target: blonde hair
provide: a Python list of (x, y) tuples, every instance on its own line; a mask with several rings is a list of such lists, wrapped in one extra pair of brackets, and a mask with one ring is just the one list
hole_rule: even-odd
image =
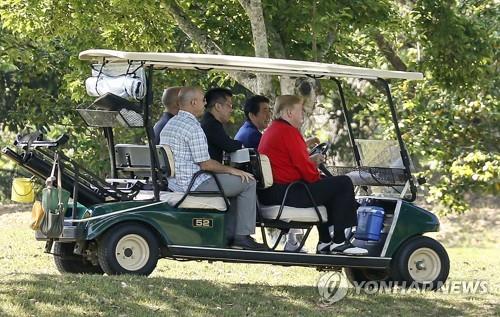
[(303, 105), (304, 101), (302, 97), (294, 95), (283, 95), (276, 97), (273, 111), (274, 113), (274, 119), (280, 118), (285, 110), (292, 108), (295, 104), (299, 104)]

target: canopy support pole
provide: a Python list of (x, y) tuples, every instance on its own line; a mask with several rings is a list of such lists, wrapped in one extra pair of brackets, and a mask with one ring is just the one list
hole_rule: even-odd
[(357, 146), (355, 142), (354, 136), (351, 125), (351, 120), (349, 116), (347, 107), (344, 94), (341, 83), (337, 78), (332, 78), (332, 80), (336, 82), (341, 101), (342, 110), (346, 124), (348, 132), (350, 142), (353, 149), (355, 159), (358, 167), (361, 167), (361, 160), (359, 151)]
[(417, 190), (412, 177), (410, 168), (410, 164), (409, 155), (402, 138), (401, 132), (399, 127), (397, 114), (392, 97), (391, 91), (388, 82), (384, 79), (378, 77), (378, 81), (382, 83), (386, 93), (388, 102), (392, 117), (392, 120), (394, 124), (396, 136), (399, 144), (401, 157), (405, 170), (406, 175), (410, 186), (411, 193), (411, 197), (408, 201), (414, 201), (416, 198), (416, 192)]
[(150, 154), (151, 162), (151, 173), (154, 195), (154, 200), (159, 202), (159, 191), (158, 176), (159, 166), (157, 153), (156, 148), (156, 144), (154, 144), (154, 132), (153, 128), (151, 124), (151, 113), (150, 109), (153, 103), (153, 66), (151, 65), (147, 67), (147, 77), (146, 98), (144, 110), (144, 121)]
[(111, 127), (104, 127), (103, 129), (104, 135), (107, 141), (109, 156), (111, 169), (110, 167), (110, 178), (116, 178), (116, 164), (114, 146), (114, 138), (113, 131)]

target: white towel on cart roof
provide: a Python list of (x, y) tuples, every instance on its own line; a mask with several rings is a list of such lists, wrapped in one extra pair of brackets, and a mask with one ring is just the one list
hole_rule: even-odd
[(133, 77), (130, 75), (124, 75), (116, 77), (110, 77), (102, 74), (98, 77), (90, 77), (86, 79), (85, 84), (88, 95), (96, 97), (106, 94), (108, 92), (126, 99), (130, 99), (141, 100), (144, 96), (144, 85), (141, 79), (137, 77)]

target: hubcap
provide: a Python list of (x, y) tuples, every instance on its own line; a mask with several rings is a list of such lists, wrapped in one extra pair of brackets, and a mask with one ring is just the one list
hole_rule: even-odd
[(120, 266), (129, 271), (135, 271), (141, 269), (147, 262), (150, 256), (149, 247), (145, 239), (138, 235), (134, 234), (130, 234), (122, 237), (118, 242), (116, 247), (115, 254), (116, 259)]
[(429, 283), (434, 281), (438, 277), (441, 270), (441, 262), (439, 257), (437, 253), (433, 250), (429, 248), (421, 248), (416, 250), (410, 255), (408, 263), (408, 270), (410, 275), (413, 280), (419, 283)]

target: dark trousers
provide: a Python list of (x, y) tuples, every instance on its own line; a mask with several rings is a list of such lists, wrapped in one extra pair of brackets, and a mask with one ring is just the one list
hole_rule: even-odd
[[(357, 225), (357, 216), (356, 211), (359, 205), (355, 200), (354, 189), (351, 179), (347, 176), (334, 176), (332, 177), (325, 177), (314, 183), (307, 184), (315, 202), (318, 205), (323, 205), (327, 208), (328, 221), (318, 226), (319, 237), (321, 242), (327, 242), (331, 241), (328, 227), (334, 224), (334, 242), (339, 243), (345, 241), (344, 229), (350, 227)], [(267, 189), (259, 191), (259, 201), (265, 205), (281, 205), (288, 184), (275, 184)], [(285, 205), (293, 207), (304, 208), (313, 206), (305, 188), (298, 184), (289, 189)]]

